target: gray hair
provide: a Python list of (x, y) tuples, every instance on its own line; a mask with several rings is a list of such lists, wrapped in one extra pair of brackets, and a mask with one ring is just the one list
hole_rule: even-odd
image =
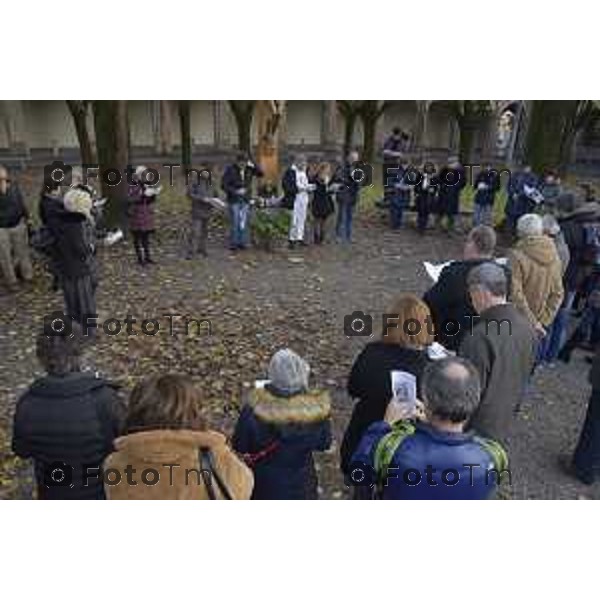
[(553, 236), (557, 235), (561, 231), (560, 226), (556, 218), (553, 215), (547, 214), (544, 215), (542, 220), (543, 226), (543, 232), (548, 235)]
[(422, 387), (425, 404), (432, 415), (442, 419), (457, 423), (467, 422), (479, 405), (481, 392), (481, 386), (479, 374), (473, 364), (464, 358), (456, 357), (450, 357), (430, 362), (424, 372)]
[(284, 348), (276, 352), (271, 359), (268, 369), (268, 377), (270, 381), (270, 386), (275, 393), (279, 393), (283, 395), (293, 395), (307, 390), (309, 381), (310, 365), (297, 354), (288, 348)]
[(467, 279), (467, 286), (480, 287), (486, 290), (496, 297), (506, 297), (508, 292), (508, 280), (505, 269), (494, 262), (485, 262), (471, 269), (468, 274)]
[(521, 238), (531, 236), (539, 236), (543, 235), (543, 224), (542, 219), (538, 214), (530, 213), (520, 217), (517, 222), (517, 236)]

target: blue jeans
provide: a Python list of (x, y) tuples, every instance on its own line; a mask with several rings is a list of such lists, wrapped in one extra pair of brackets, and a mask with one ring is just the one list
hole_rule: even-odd
[(547, 341), (544, 350), (544, 361), (548, 362), (552, 362), (556, 359), (563, 344), (566, 327), (569, 316), (569, 310), (562, 306), (559, 310), (552, 324), (549, 329), (547, 336)]
[(352, 233), (352, 224), (353, 220), (354, 204), (348, 201), (338, 203), (337, 221), (336, 228), (336, 235), (340, 240), (348, 242), (351, 241)]
[(407, 204), (405, 194), (401, 192), (395, 192), (390, 198), (390, 211), (391, 225), (392, 229), (397, 229), (401, 227), (403, 222), (403, 213), (405, 208)]
[(474, 207), (473, 222), (473, 226), (485, 225), (489, 225), (491, 226), (493, 222), (492, 217), (492, 205), (488, 204), (479, 204), (475, 203)]
[(249, 207), (247, 203), (239, 202), (237, 203), (229, 204), (230, 224), (230, 246), (233, 248), (243, 248), (248, 245), (249, 217)]

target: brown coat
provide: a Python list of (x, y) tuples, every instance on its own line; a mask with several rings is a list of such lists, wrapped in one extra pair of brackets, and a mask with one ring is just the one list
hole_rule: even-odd
[[(198, 453), (200, 447), (207, 447), (212, 451), (214, 465), (234, 499), (247, 499), (251, 496), (253, 485), (253, 476), (250, 470), (227, 445), (225, 435), (211, 431), (171, 430), (147, 430), (118, 438), (115, 442), (116, 451), (107, 458), (104, 463), (106, 495), (108, 499), (132, 499), (137, 500), (148, 499), (207, 500), (208, 495), (199, 473), (200, 467)], [(155, 469), (161, 476), (155, 485), (144, 484), (142, 472), (149, 469)], [(116, 485), (107, 485), (106, 480), (114, 481), (116, 474), (106, 473), (106, 469), (116, 469), (121, 475), (121, 481)], [(135, 470), (130, 477), (130, 481), (135, 481), (138, 485), (129, 485), (125, 469), (129, 464)], [(221, 497), (217, 483), (213, 481), (217, 497)], [(147, 481), (152, 482), (152, 473), (148, 472)]]
[(508, 256), (512, 274), (511, 298), (516, 307), (525, 315), (534, 326), (539, 322), (546, 328), (551, 324), (562, 302), (564, 293), (561, 272), (561, 263), (553, 241), (548, 236), (529, 236), (519, 240)]

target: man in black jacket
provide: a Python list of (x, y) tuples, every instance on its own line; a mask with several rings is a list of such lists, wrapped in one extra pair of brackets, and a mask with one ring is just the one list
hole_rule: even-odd
[(90, 372), (80, 372), (81, 328), (73, 322), (73, 335), (52, 335), (40, 334), (37, 340), (37, 356), (48, 375), (35, 381), (24, 395), (18, 400), (14, 419), (12, 447), (15, 455), (33, 459), (38, 499), (105, 499), (104, 486), (99, 470), (106, 456), (112, 452), (114, 438), (118, 436), (117, 396), (114, 386)]
[(16, 271), (24, 281), (31, 281), (33, 274), (31, 260), (29, 255), (27, 222), (29, 217), (22, 195), (18, 187), (12, 182), (7, 170), (4, 166), (0, 165), (0, 271), (9, 290), (16, 291), (18, 285)]
[(538, 343), (538, 337), (532, 325), (520, 311), (507, 301), (508, 281), (505, 270), (499, 265), (489, 262), (471, 269), (467, 278), (468, 289), (473, 305), (479, 316), (472, 319), (472, 329), (463, 337), (458, 354), (472, 362), (479, 372), (482, 392), (479, 406), (471, 420), (471, 426), (484, 435), (503, 442), (507, 439), (514, 416), (524, 393), (533, 369)]
[(235, 163), (226, 167), (222, 180), (222, 187), (226, 195), (229, 207), (231, 232), (230, 247), (233, 250), (245, 249), (248, 244), (249, 204), (253, 177), (262, 177), (263, 173), (261, 169), (244, 154), (238, 154)]
[(438, 225), (441, 226), (443, 217), (447, 218), (446, 228), (449, 233), (454, 230), (456, 216), (459, 212), (460, 206), (460, 196), (461, 192), (466, 185), (466, 171), (457, 158), (453, 157), (448, 160), (448, 165), (441, 170), (439, 174), (439, 182), (440, 186), (439, 190), (438, 207)]
[(464, 259), (460, 261), (454, 261), (444, 268), (438, 280), (434, 285), (424, 296), (424, 300), (429, 306), (434, 323), (437, 341), (452, 351), (456, 351), (465, 332), (469, 330), (471, 317), (476, 314), (471, 301), (467, 287), (467, 277), (470, 270), (474, 267), (486, 262), (492, 261), (496, 243), (496, 234), (492, 228), (482, 225), (472, 229), (468, 235), (464, 250)]

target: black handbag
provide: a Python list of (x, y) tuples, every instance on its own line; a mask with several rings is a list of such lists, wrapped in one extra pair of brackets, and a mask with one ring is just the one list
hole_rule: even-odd
[(231, 494), (214, 465), (212, 451), (206, 447), (201, 447), (199, 450), (199, 456), (200, 472), (210, 500), (218, 500), (213, 482), (215, 482), (223, 498), (221, 499), (229, 500), (233, 499)]

